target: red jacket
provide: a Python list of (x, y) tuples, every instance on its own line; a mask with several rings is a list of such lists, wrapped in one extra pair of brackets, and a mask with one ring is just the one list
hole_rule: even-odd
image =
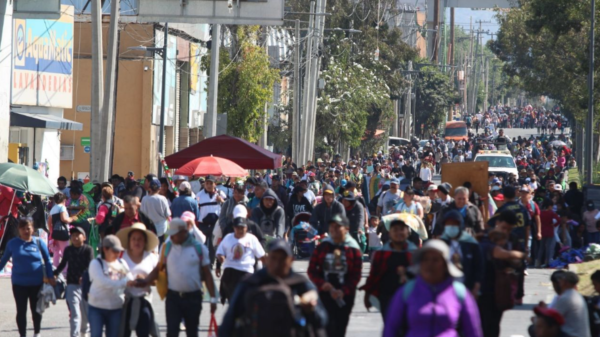
[[(357, 287), (361, 279), (362, 273), (362, 253), (359, 248), (355, 248), (347, 245), (340, 246), (336, 245), (328, 239), (316, 247), (311, 258), (307, 272), (310, 279), (321, 292), (322, 290), (322, 285), (328, 282), (338, 289), (342, 290), (345, 296), (354, 295)], [(340, 251), (345, 259), (345, 271), (343, 274), (343, 279), (341, 283), (341, 287), (336, 286), (335, 277), (331, 273), (327, 276), (328, 267), (334, 258), (336, 249)]]

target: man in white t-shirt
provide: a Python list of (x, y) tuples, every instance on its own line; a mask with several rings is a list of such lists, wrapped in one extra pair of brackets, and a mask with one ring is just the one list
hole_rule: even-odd
[[(238, 217), (233, 220), (234, 233), (227, 234), (218, 246), (216, 254), (219, 262), (222, 263), (223, 271), (221, 282), (221, 294), (222, 300), (231, 299), (237, 285), (246, 275), (254, 273), (254, 266), (258, 260), (264, 263), (265, 257), (265, 252), (260, 242), (254, 235), (247, 232), (248, 228), (248, 220), (243, 217)], [(221, 277), (221, 270), (218, 266), (215, 271), (216, 277)]]
[(390, 180), (390, 190), (382, 192), (377, 204), (377, 215), (381, 216), (389, 214), (394, 208), (398, 201), (402, 197), (402, 193), (399, 189), (399, 181), (396, 177)]

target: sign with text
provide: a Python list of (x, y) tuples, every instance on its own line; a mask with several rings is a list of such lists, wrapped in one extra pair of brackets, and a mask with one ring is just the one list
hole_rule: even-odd
[(67, 108), (72, 108), (72, 93), (73, 89), (72, 80), (73, 48), (73, 6), (62, 6), (61, 7), (61, 16), (59, 20), (14, 19), (12, 91), (12, 104), (22, 105)]

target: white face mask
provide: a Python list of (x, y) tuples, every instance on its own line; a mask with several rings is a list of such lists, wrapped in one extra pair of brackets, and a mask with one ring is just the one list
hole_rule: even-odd
[(451, 238), (456, 238), (460, 233), (460, 227), (456, 226), (445, 226), (444, 229), (444, 233)]

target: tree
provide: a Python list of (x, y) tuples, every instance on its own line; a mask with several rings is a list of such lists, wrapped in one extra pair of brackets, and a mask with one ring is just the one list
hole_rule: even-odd
[[(416, 90), (416, 122), (418, 134), (424, 134), (427, 129), (434, 132), (440, 124), (446, 120), (446, 114), (450, 106), (454, 101), (455, 97), (453, 88), (448, 75), (439, 71), (437, 67), (427, 66), (421, 68), (415, 84)], [(424, 125), (426, 130), (421, 129), (421, 125)]]
[[(272, 101), (273, 93), (273, 85), (279, 78), (279, 73), (277, 69), (271, 68), (269, 58), (264, 48), (258, 44), (261, 32), (259, 26), (235, 26), (234, 30), (229, 33), (236, 35), (236, 44), (239, 48), (236, 59), (232, 60), (228, 50), (222, 49), (220, 53), (220, 62), (218, 108), (218, 113), (228, 113), (228, 133), (252, 142), (256, 142), (266, 126), (263, 121), (266, 113), (265, 107), (267, 103)], [(203, 59), (203, 69), (207, 72), (210, 68), (210, 58), (207, 54)]]

